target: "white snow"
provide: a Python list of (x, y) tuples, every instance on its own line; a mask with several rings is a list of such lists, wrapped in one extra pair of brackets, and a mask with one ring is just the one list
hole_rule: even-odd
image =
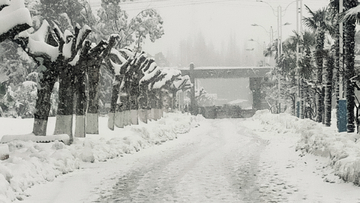
[(122, 55), (119, 51), (114, 48), (112, 48), (111, 51), (112, 54), (116, 55), (121, 62), (121, 63), (125, 63), (127, 61)]
[(0, 0), (0, 5), (9, 5), (10, 4), (9, 0)]
[(10, 2), (7, 0), (1, 0), (0, 5), (4, 5), (5, 4), (9, 6), (4, 7), (0, 12), (0, 35), (3, 34), (16, 27), (17, 25), (26, 24), (30, 26), (32, 25), (32, 21), (29, 10), (25, 8), (24, 1), (22, 0), (13, 0)]
[(157, 82), (154, 83), (153, 88), (155, 89), (159, 89), (163, 87), (166, 83), (166, 82), (171, 80), (172, 77), (177, 75), (181, 75), (181, 71), (177, 69), (171, 68), (163, 68), (165, 69), (161, 69), (162, 74), (163, 73), (166, 73), (165, 77), (161, 80)]
[[(65, 58), (66, 59), (70, 58), (72, 55), (72, 50), (71, 50), (73, 42), (72, 38), (74, 37), (72, 33), (68, 30), (65, 30), (64, 35), (65, 45), (64, 43), (63, 49), (62, 51)], [(67, 40), (72, 39), (69, 41)]]
[[(80, 30), (76, 40), (76, 47), (80, 46), (79, 45), (79, 43), (81, 39), (87, 31), (91, 31), (91, 29), (88, 25), (84, 25)], [(77, 24), (78, 28), (79, 27), (81, 26)]]
[(45, 42), (45, 38), (46, 38), (48, 32), (49, 26), (48, 21), (44, 20), (41, 26), (38, 30), (33, 33), (32, 32), (29, 36), (29, 41), (28, 45), (29, 51), (31, 54), (38, 55), (48, 55), (52, 61), (55, 61), (59, 55), (58, 47), (55, 47), (50, 45)]
[[(211, 122), (204, 119), (200, 116), (196, 117), (185, 114), (175, 113), (168, 113), (160, 121), (152, 121), (147, 124), (142, 123), (137, 126), (130, 126), (113, 131), (107, 130), (107, 117), (100, 117), (100, 135), (89, 135), (85, 138), (79, 138), (70, 146), (57, 142), (42, 144), (25, 141), (15, 141), (8, 143), (10, 158), (0, 162), (0, 202), (10, 202), (25, 199), (21, 202), (45, 202), (38, 196), (30, 196), (34, 194), (42, 195), (49, 202), (78, 202), (85, 196), (97, 199), (91, 192), (97, 185), (104, 182), (100, 179), (114, 173), (116, 169), (109, 167), (119, 165), (129, 168), (133, 164), (137, 162), (138, 158), (147, 154), (134, 153), (172, 139), (170, 147), (183, 142), (173, 139), (187, 132), (187, 140), (208, 129)], [(359, 136), (355, 133), (336, 133), (336, 127), (327, 127), (307, 119), (301, 119), (285, 114), (272, 114), (265, 110), (259, 111), (251, 118), (243, 119), (221, 120), (225, 130), (228, 122), (237, 122), (239, 129), (224, 131), (224, 136), (231, 137), (232, 130), (243, 130), (246, 134), (259, 136), (258, 142), (266, 142), (266, 146), (260, 156), (258, 172), (256, 182), (259, 186), (258, 191), (262, 194), (273, 195), (275, 200), (285, 199), (289, 202), (358, 202), (359, 188), (345, 181), (358, 184), (360, 153), (358, 140)], [(33, 119), (20, 119), (0, 118), (0, 138), (6, 134), (25, 134), (31, 131)], [(50, 118), (48, 134), (52, 133), (54, 126), (54, 118)], [(110, 187), (118, 181), (108, 178), (104, 187)], [(112, 162), (106, 161), (120, 156)], [(200, 128), (192, 129), (200, 124)], [(166, 147), (161, 150), (171, 149)]]
[(147, 71), (143, 71), (144, 75), (140, 80), (140, 82), (141, 84), (145, 82), (147, 82), (151, 79), (157, 74), (160, 69), (156, 64), (155, 62), (152, 62), (148, 70)]
[[(101, 162), (128, 154), (134, 153), (142, 149), (174, 139), (181, 134), (188, 132), (197, 122), (195, 118), (189, 115), (177, 114), (166, 114), (165, 117), (157, 121), (151, 121), (147, 124), (142, 123), (137, 126), (129, 126), (123, 129), (118, 129), (111, 131), (107, 129), (107, 118), (103, 117), (100, 118), (100, 129), (101, 135), (89, 135), (85, 138), (81, 138), (75, 139), (74, 143), (69, 146), (60, 142), (44, 143), (35, 143), (31, 141), (12, 141), (7, 144), (10, 150), (10, 158), (0, 162), (0, 202), (10, 202), (19, 199), (23, 199), (27, 194), (27, 190), (32, 186), (50, 181), (64, 174), (78, 170), (86, 163)], [(31, 131), (33, 119), (20, 119), (0, 118), (0, 127), (2, 130), (0, 134), (0, 138), (5, 135), (14, 134), (25, 134)], [(50, 118), (48, 132), (49, 133), (54, 130), (55, 118)]]
[(0, 144), (0, 160), (2, 160), (6, 159), (7, 156), (9, 156), (9, 149), (8, 145), (4, 144)]

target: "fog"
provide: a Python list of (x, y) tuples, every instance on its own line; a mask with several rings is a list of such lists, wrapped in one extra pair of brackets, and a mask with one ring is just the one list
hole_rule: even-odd
[(232, 78), (224, 79), (218, 78), (220, 79), (196, 79), (195, 83), (197, 89), (204, 88), (208, 94), (215, 95), (214, 105), (222, 105), (232, 103), (240, 104), (243, 108), (251, 107), (252, 95), (249, 88), (249, 78)]

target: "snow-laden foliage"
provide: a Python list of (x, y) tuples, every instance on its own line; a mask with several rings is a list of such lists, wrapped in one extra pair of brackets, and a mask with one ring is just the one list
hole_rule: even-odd
[[(37, 97), (37, 90), (38, 86), (36, 80), (37, 80), (36, 73), (34, 73), (29, 75), (29, 79), (23, 82), (19, 85), (14, 87), (14, 89), (9, 86), (6, 91), (5, 95), (0, 99), (0, 106), (1, 110), (0, 115), (3, 117), (11, 117), (32, 118), (35, 111), (35, 104)], [(57, 105), (58, 101), (58, 84), (57, 82), (52, 93), (51, 98), (51, 102), (50, 117), (56, 114)], [(32, 76), (34, 80), (30, 80)]]
[[(198, 124), (198, 118), (193, 116), (176, 113), (169, 113), (158, 121), (129, 127), (111, 132), (111, 131), (104, 132), (101, 136), (97, 135), (76, 139), (72, 145), (68, 146), (60, 142), (42, 144), (31, 142), (17, 141), (13, 141), (7, 144), (10, 150), (10, 158), (1, 162), (0, 167), (0, 202), (8, 202), (20, 199), (26, 194), (26, 190), (34, 185), (50, 181), (63, 174), (69, 173), (80, 168), (86, 162), (102, 162), (114, 158), (123, 156), (123, 154), (131, 154), (145, 148), (175, 139), (182, 134), (187, 133)], [(12, 120), (10, 119), (1, 121), (4, 122)]]

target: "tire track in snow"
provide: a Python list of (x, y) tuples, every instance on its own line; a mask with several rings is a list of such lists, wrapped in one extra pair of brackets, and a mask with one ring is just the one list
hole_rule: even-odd
[(259, 198), (255, 185), (259, 156), (264, 145), (263, 140), (248, 134), (244, 131), (237, 128), (236, 124), (239, 120), (224, 119), (222, 120), (211, 120), (211, 125), (202, 127), (207, 127), (206, 133), (197, 135), (194, 139), (194, 141), (162, 154), (162, 155), (144, 159), (140, 159), (138, 164), (134, 164), (132, 170), (127, 172), (120, 177), (118, 182), (113, 188), (112, 194), (101, 198), (97, 202), (233, 202), (252, 201)]

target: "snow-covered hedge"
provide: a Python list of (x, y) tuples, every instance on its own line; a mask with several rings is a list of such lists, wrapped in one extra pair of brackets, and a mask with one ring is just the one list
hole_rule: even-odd
[(168, 113), (161, 119), (157, 121), (151, 121), (147, 124), (142, 123), (137, 126), (129, 126), (124, 128), (106, 132), (99, 135), (89, 135), (85, 138), (76, 139), (72, 145), (68, 146), (60, 142), (46, 143), (39, 143), (19, 141), (15, 141), (8, 143), (10, 154), (10, 158), (0, 162), (0, 202), (10, 202), (16, 199), (21, 199), (25, 194), (25, 190), (36, 184), (43, 183), (47, 181), (53, 181), (57, 176), (71, 172), (80, 168), (83, 162), (100, 162), (127, 154), (133, 153), (145, 148), (171, 140), (175, 139), (180, 134), (184, 134), (198, 124), (198, 117), (177, 113)]
[(260, 122), (263, 129), (271, 133), (275, 132), (280, 133), (295, 133), (299, 135), (299, 140), (297, 144), (296, 150), (320, 156), (328, 157), (330, 160), (330, 164), (333, 166), (335, 174), (345, 181), (360, 185), (360, 144), (359, 135), (355, 133), (338, 133), (336, 127), (336, 120), (332, 119), (334, 124), (330, 127), (326, 127), (321, 124), (308, 119), (300, 119), (288, 114), (271, 114), (269, 111), (265, 110), (256, 112), (252, 119), (257, 120)]

